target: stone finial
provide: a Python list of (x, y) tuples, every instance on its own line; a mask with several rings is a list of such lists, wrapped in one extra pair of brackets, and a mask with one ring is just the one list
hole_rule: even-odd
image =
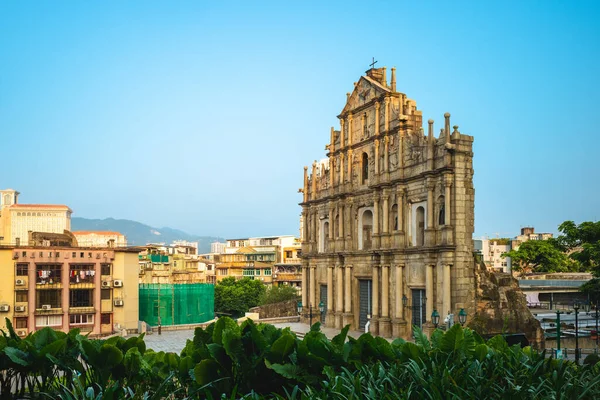
[(446, 119), (450, 118), (451, 114), (447, 112), (444, 114), (444, 116)]
[(393, 67), (391, 69), (391, 90), (395, 92), (396, 90), (396, 69), (397, 68)]
[(450, 142), (450, 113), (446, 113), (444, 114), (445, 120), (445, 130), (446, 142)]
[(433, 143), (433, 127), (434, 121), (433, 119), (429, 119), (428, 122), (428, 137), (431, 143), (432, 141)]
[(383, 76), (382, 77), (382, 84), (387, 87), (387, 79), (386, 72), (386, 68), (385, 65), (382, 69)]

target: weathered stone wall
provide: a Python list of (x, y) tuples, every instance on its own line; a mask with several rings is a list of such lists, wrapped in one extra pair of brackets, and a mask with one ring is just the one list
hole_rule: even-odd
[(509, 274), (489, 272), (483, 262), (477, 262), (475, 273), (477, 287), (475, 300), (476, 310), (475, 314), (468, 322), (468, 326), (483, 335), (492, 335), (506, 333), (524, 333), (532, 346), (541, 349), (545, 348), (544, 334), (539, 321), (531, 314), (526, 302), (526, 297), (518, 285), (518, 281)]
[(298, 315), (297, 306), (297, 300), (291, 300), (283, 302), (270, 304), (254, 307), (249, 310), (250, 313), (258, 313), (260, 319), (281, 317), (296, 316)]

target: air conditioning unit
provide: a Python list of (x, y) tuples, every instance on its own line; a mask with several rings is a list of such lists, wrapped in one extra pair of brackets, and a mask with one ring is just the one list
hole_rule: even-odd
[(17, 333), (18, 336), (23, 337), (27, 336), (27, 330), (18, 330)]
[(22, 305), (18, 306), (15, 306), (15, 312), (24, 312), (26, 311), (26, 307)]
[(50, 305), (42, 305), (42, 310), (51, 310), (52, 306)]
[(123, 287), (123, 281), (121, 280), (114, 280), (113, 282), (113, 286), (116, 287)]
[(111, 282), (109, 281), (102, 281), (101, 286), (104, 288), (110, 288), (111, 286)]
[(120, 307), (124, 305), (124, 301), (121, 299), (115, 299), (114, 302), (114, 306)]
[(8, 312), (10, 310), (10, 306), (5, 304), (4, 305), (0, 305), (0, 312)]
[(16, 252), (14, 253), (13, 254), (13, 259), (17, 259), (19, 258), (19, 254), (20, 253)]
[(17, 286), (24, 286), (25, 284), (25, 280), (23, 279), (16, 279), (15, 284)]

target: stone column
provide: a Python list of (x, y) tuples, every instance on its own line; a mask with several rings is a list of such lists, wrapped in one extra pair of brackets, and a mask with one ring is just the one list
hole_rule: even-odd
[(317, 164), (315, 160), (312, 165), (311, 186), (311, 200), (315, 200), (316, 198), (317, 184), (316, 186), (317, 180), (316, 168)]
[(309, 198), (308, 196), (309, 192), (308, 179), (308, 172), (307, 174), (308, 167), (306, 166), (304, 166), (304, 176), (303, 195), (303, 202), (307, 202)]
[(384, 161), (383, 172), (389, 172), (389, 136), (385, 136), (384, 143)]
[(309, 273), (309, 287), (310, 303), (310, 307), (315, 308), (316, 303), (317, 305), (316, 298), (316, 266), (312, 265), (314, 266), (310, 266)]
[(336, 277), (336, 314), (335, 327), (340, 330), (343, 326), (343, 278), (343, 265), (338, 265)]
[(343, 149), (344, 147), (344, 138), (345, 136), (344, 131), (345, 125), (345, 121), (342, 117), (340, 120), (340, 147), (338, 148)]
[(435, 232), (434, 227), (434, 189), (434, 183), (429, 179), (426, 184), (427, 190), (427, 223), (425, 231), (425, 246), (432, 246), (436, 244)]
[(330, 187), (331, 188), (333, 188), (335, 183), (334, 174), (335, 176), (335, 158), (332, 156), (330, 156), (329, 159), (329, 175), (330, 183), (329, 181)]
[(378, 136), (379, 136), (380, 132), (380, 105), (379, 101), (376, 101), (375, 104), (375, 135)]
[(339, 237), (343, 238), (344, 236), (344, 206), (342, 201), (341, 200), (338, 204), (339, 225), (338, 230), (339, 228)]
[(374, 335), (378, 335), (379, 298), (380, 291), (379, 286), (379, 265), (372, 265), (372, 307), (370, 325), (369, 329), (370, 333)]
[(308, 291), (308, 276), (307, 278), (308, 270), (308, 266), (303, 264), (301, 269), (302, 271), (302, 303), (303, 307), (307, 307), (308, 305), (308, 301), (307, 303), (308, 297), (307, 298)]
[(427, 265), (426, 270), (426, 299), (427, 297), (426, 306), (426, 314), (425, 318), (427, 322), (430, 322), (431, 314), (433, 311), (434, 300), (434, 296), (433, 275), (434, 265)]
[(353, 136), (352, 132), (353, 124), (353, 117), (351, 113), (349, 113), (347, 118), (348, 128), (347, 136), (348, 146), (349, 148), (353, 143)]
[(403, 279), (404, 265), (396, 265), (395, 274), (395, 281), (394, 290), (395, 294), (394, 311), (394, 319), (392, 325), (392, 333), (393, 337), (406, 337), (407, 335), (406, 331), (407, 323), (404, 318), (404, 307), (402, 300), (404, 293), (404, 283)]
[(352, 287), (351, 283), (352, 283), (352, 265), (345, 265), (345, 277), (344, 281), (345, 287), (344, 295), (345, 299), (343, 321), (343, 325), (351, 324), (353, 323), (352, 308), (351, 297)]
[(380, 247), (379, 224), (379, 202), (378, 193), (376, 193), (375, 196), (374, 200), (373, 215), (373, 228), (372, 247), (375, 249)]
[(451, 266), (446, 263), (443, 267), (443, 283), (442, 281), (443, 288), (443, 307), (441, 316), (444, 318), (450, 312), (451, 308)]
[(385, 120), (384, 129), (386, 133), (389, 129), (389, 107), (390, 101), (389, 97), (385, 97), (384, 100), (384, 106)]
[(433, 229), (434, 227), (434, 201), (433, 197), (434, 191), (434, 186), (432, 182), (427, 182), (427, 229)]
[(385, 234), (389, 233), (389, 191), (384, 189), (383, 194), (383, 213), (382, 232)]
[(341, 186), (344, 182), (344, 153), (340, 153), (340, 170), (339, 183)]
[(452, 178), (450, 175), (446, 175), (445, 177), (444, 175), (445, 197), (444, 195), (445, 203), (444, 207), (445, 211), (445, 219), (444, 221), (446, 226), (452, 225), (451, 224), (451, 194)]
[(375, 171), (375, 175), (379, 175), (380, 171), (379, 170), (379, 139), (375, 139), (374, 144), (374, 151), (375, 157), (374, 155)]
[(386, 337), (391, 337), (391, 327), (389, 315), (389, 265), (382, 266), (381, 283), (382, 288), (381, 293), (381, 316), (379, 322), (379, 335)]
[(352, 150), (350, 149), (348, 150), (347, 159), (347, 180), (348, 182), (352, 182)]
[[(334, 217), (334, 208), (333, 203), (329, 202), (329, 217), (328, 231), (329, 241), (331, 244), (334, 240), (334, 222), (335, 224)], [(336, 249), (331, 248), (328, 243), (328, 251), (331, 252), (335, 250)]]
[(326, 317), (326, 321), (328, 326), (334, 326), (334, 311), (333, 304), (334, 306), (333, 289), (333, 273), (334, 265), (327, 265), (327, 303), (326, 307), (327, 312)]

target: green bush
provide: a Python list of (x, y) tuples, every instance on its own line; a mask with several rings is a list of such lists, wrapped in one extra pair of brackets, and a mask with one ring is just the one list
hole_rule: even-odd
[(258, 304), (262, 305), (278, 303), (291, 300), (296, 300), (299, 298), (297, 290), (295, 287), (287, 285), (280, 286), (272, 286), (266, 289), (265, 293), (261, 297)]
[(316, 322), (301, 341), (288, 329), (278, 329), (271, 325), (254, 323), (249, 319), (240, 325), (226, 316), (204, 329), (198, 327), (180, 354), (157, 352), (147, 349), (142, 336), (126, 339), (119, 337), (102, 340), (91, 340), (74, 330), (67, 334), (45, 328), (23, 339), (16, 336), (10, 324), (0, 339), (0, 398), (39, 397), (69, 399), (106, 399), (151, 398), (190, 399), (202, 398), (253, 399), (423, 399), (600, 399), (600, 364), (597, 357), (588, 357), (583, 366), (564, 360), (553, 359), (528, 347), (509, 346), (500, 335), (485, 342), (475, 331), (456, 325), (445, 332), (436, 329), (429, 339), (419, 330), (415, 330), (415, 343), (397, 339), (391, 343), (384, 339), (365, 334), (356, 339), (347, 336), (348, 325), (332, 340), (327, 339)]

